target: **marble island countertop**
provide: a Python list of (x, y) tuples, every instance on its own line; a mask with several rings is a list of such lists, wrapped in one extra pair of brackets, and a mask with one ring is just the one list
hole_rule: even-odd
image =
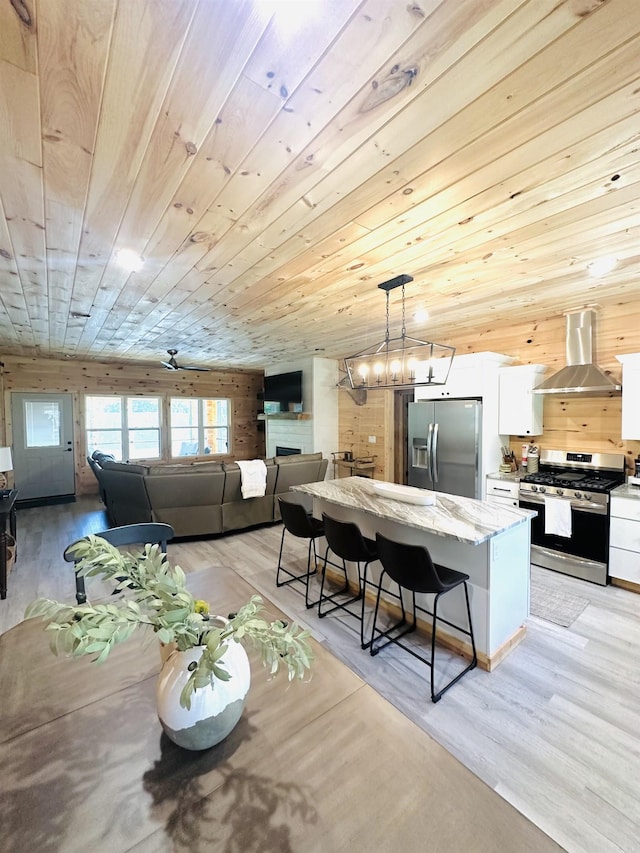
[(478, 545), (510, 528), (520, 525), (537, 514), (532, 511), (489, 503), (469, 498), (440, 493), (436, 493), (436, 503), (430, 506), (419, 506), (375, 494), (373, 481), (358, 477), (350, 477), (291, 487), (293, 491), (299, 491), (341, 506), (354, 509), (437, 535), (473, 545)]

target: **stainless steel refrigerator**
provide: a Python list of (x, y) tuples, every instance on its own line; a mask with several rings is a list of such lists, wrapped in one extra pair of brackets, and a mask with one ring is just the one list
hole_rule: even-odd
[(481, 499), (480, 462), (482, 407), (481, 401), (465, 399), (429, 401), (410, 403), (408, 409), (408, 481), (409, 485), (445, 493)]

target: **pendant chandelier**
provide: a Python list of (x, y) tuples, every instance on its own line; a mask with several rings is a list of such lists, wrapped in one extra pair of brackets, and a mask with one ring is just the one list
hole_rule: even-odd
[[(408, 388), (429, 385), (442, 385), (446, 383), (455, 351), (455, 347), (420, 340), (407, 336), (405, 324), (405, 284), (414, 280), (410, 275), (400, 275), (377, 286), (386, 292), (386, 335), (383, 341), (356, 354), (345, 358), (345, 365), (351, 389)], [(389, 330), (389, 293), (398, 287), (402, 287), (402, 324), (400, 337), (391, 338)]]

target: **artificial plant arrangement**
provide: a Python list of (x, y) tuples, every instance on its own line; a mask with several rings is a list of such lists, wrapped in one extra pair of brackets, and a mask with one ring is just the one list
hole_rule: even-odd
[(171, 567), (158, 545), (145, 545), (141, 552), (123, 553), (99, 536), (90, 535), (74, 545), (72, 551), (77, 558), (76, 571), (83, 577), (99, 576), (116, 584), (115, 592), (123, 593), (112, 603), (71, 605), (48, 599), (38, 599), (27, 606), (25, 618), (40, 617), (47, 621), (46, 630), (50, 632), (50, 647), (54, 654), (64, 653), (73, 657), (95, 655), (95, 662), (103, 662), (116, 644), (126, 641), (139, 627), (150, 626), (162, 643), (174, 645), (180, 651), (202, 646), (202, 653), (180, 696), (180, 704), (189, 710), (193, 692), (217, 680), (228, 681), (231, 677), (224, 667), (224, 655), (231, 640), (247, 640), (260, 649), (263, 663), (274, 676), (282, 664), (287, 667), (289, 680), (303, 677), (313, 661), (307, 638), (310, 632), (279, 620), (268, 622), (260, 616), (263, 609), (262, 599), (256, 594), (221, 626), (220, 620), (210, 622), (208, 603), (194, 599), (186, 586), (186, 575), (179, 566)]

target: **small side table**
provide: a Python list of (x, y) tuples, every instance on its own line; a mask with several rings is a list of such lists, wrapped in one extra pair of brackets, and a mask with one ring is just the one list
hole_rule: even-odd
[(343, 452), (333, 452), (334, 480), (336, 477), (336, 468), (348, 470), (348, 476), (359, 475), (371, 478), (373, 479), (374, 472), (376, 467), (376, 456), (364, 458), (345, 459)]
[(7, 591), (7, 520), (9, 523), (9, 530), (12, 536), (16, 539), (16, 512), (15, 505), (18, 494), (18, 490), (12, 489), (6, 494), (0, 497), (0, 599), (6, 599)]

